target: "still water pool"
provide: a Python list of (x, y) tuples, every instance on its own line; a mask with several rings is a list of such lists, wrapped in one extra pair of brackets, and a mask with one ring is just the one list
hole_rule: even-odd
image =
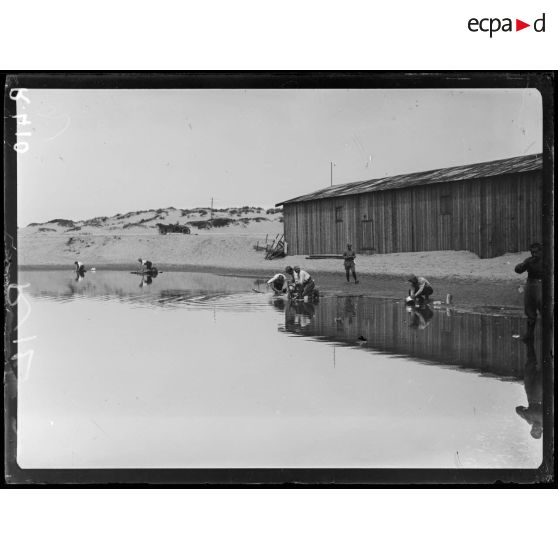
[(168, 468), (255, 467), (476, 468), (536, 468), (542, 461), (539, 345), (527, 346), (512, 337), (524, 326), (520, 318), (449, 312), (435, 308), (421, 312), (411, 311), (397, 301), (364, 297), (323, 297), (318, 304), (291, 304), (255, 290), (264, 290), (262, 283), (249, 278), (178, 272), (162, 273), (149, 284), (126, 271), (97, 271), (79, 281), (68, 271), (20, 271), (19, 283), (25, 286), (19, 305), (21, 351), (31, 354), (19, 359), (17, 463), (23, 468)]

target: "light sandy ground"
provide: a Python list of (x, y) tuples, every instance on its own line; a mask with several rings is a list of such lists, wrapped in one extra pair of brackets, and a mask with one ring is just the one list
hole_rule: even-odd
[[(343, 274), (343, 262), (337, 259), (321, 260), (308, 260), (303, 256), (289, 256), (280, 260), (270, 261), (264, 260), (264, 252), (255, 250), (254, 246), (283, 233), (282, 211), (278, 210), (244, 206), (240, 208), (213, 209), (213, 218), (232, 220), (227, 226), (205, 229), (202, 224), (212, 216), (209, 208), (180, 209), (174, 208), (153, 209), (90, 219), (84, 221), (56, 220), (46, 223), (29, 225), (18, 230), (18, 264), (25, 266), (71, 266), (76, 259), (84, 262), (86, 267), (107, 265), (134, 268), (139, 257), (152, 260), (160, 268), (167, 266), (187, 268), (214, 268), (269, 273), (297, 264), (311, 272), (333, 272)], [(528, 253), (510, 254), (490, 259), (482, 259), (470, 252), (439, 251), (358, 256), (356, 263), (358, 273), (397, 277), (413, 273), (430, 278), (522, 282), (523, 278), (513, 273), (515, 264), (527, 257)], [(157, 223), (178, 223), (190, 226), (192, 235), (158, 234)]]
[[(100, 266), (110, 264), (135, 267), (139, 257), (150, 259), (161, 268), (166, 265), (226, 268), (238, 270), (259, 270), (271, 273), (288, 265), (298, 264), (309, 271), (322, 271), (343, 272), (342, 260), (308, 260), (303, 256), (289, 256), (281, 260), (268, 261), (264, 259), (263, 252), (254, 250), (256, 243), (264, 244), (266, 235), (262, 233), (235, 233), (234, 229), (226, 232), (207, 233), (202, 235), (113, 234), (48, 233), (18, 234), (18, 264), (26, 266), (43, 265), (71, 265), (77, 258), (88, 266)], [(357, 272), (375, 274), (397, 276), (413, 273), (430, 278), (453, 278), (494, 280), (498, 281), (515, 280), (520, 283), (523, 278), (514, 273), (514, 266), (528, 256), (528, 253), (510, 254), (490, 259), (482, 259), (469, 252), (440, 251), (429, 252), (386, 254), (356, 257)]]

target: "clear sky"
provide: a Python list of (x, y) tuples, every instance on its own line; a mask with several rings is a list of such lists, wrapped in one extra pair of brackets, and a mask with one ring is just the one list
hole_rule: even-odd
[(26, 112), (32, 124), (28, 151), (18, 155), (18, 225), (58, 218), (80, 219), (138, 210), (172, 206), (180, 208), (208, 206), (213, 196), (215, 207), (250, 205), (269, 207), (283, 200), (330, 185), (330, 161), (335, 162), (333, 184), (535, 153), (542, 151), (542, 102), (537, 90), (88, 90), (58, 90), (32, 89), (27, 92), (30, 105), (18, 100), (18, 112)]

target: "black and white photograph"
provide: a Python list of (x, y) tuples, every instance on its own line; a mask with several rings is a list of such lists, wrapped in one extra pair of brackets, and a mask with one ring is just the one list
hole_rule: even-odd
[(553, 429), (552, 368), (553, 246), (553, 144), (547, 111), (552, 91), (541, 76), (517, 74), (412, 76), (400, 74), (360, 81), (323, 76), (319, 84), (278, 74), (255, 80), (243, 74), (168, 79), (146, 74), (137, 82), (120, 73), (94, 79), (86, 75), (8, 76), (5, 91), (5, 223), (6, 455), (8, 482), (358, 483), (548, 482), (552, 479)]

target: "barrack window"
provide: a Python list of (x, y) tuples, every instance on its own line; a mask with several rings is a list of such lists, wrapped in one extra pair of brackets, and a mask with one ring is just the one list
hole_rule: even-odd
[(440, 214), (443, 215), (452, 215), (453, 211), (452, 198), (450, 195), (444, 195), (440, 196)]

